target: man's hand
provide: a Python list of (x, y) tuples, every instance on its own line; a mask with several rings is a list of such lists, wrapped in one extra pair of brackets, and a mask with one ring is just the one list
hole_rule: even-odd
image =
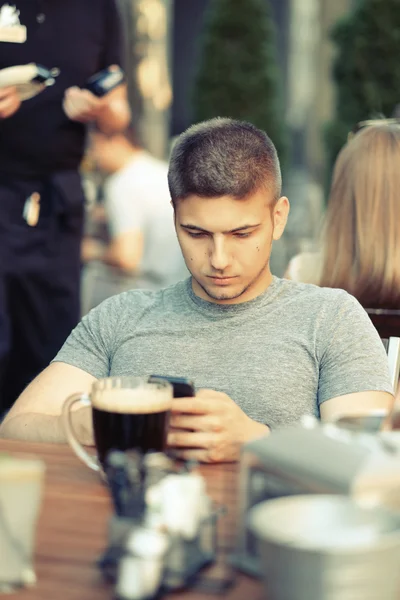
[(270, 430), (267, 426), (254, 421), (247, 416), (231, 398), (224, 393), (211, 390), (203, 389), (198, 392), (194, 398), (178, 398), (173, 400), (168, 441), (168, 446), (173, 448), (174, 457), (186, 459), (192, 459), (204, 462), (232, 462), (239, 459), (242, 444), (267, 434)]
[(86, 123), (97, 120), (106, 106), (108, 101), (106, 96), (101, 98), (97, 97), (88, 90), (75, 87), (71, 87), (66, 90), (64, 95), (63, 106), (64, 111), (70, 120)]
[(5, 88), (0, 88), (0, 119), (5, 119), (11, 116), (20, 108), (21, 102), (19, 96), (15, 87), (7, 87)]
[[(68, 88), (65, 92), (63, 103), (63, 109), (68, 118), (74, 121), (85, 123), (94, 122), (100, 131), (108, 135), (124, 130), (128, 126), (131, 116), (127, 95), (127, 85), (122, 83), (102, 97), (97, 97), (88, 90), (77, 87)], [(115, 65), (110, 66), (111, 70)]]

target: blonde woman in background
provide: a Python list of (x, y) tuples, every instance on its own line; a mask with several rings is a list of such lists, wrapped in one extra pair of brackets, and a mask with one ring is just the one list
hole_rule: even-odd
[(365, 308), (400, 308), (400, 121), (393, 119), (379, 121), (369, 121), (359, 124), (363, 128), (352, 137), (340, 152), (336, 161), (329, 200), (322, 232), (321, 251), (317, 253), (306, 253), (297, 255), (290, 261), (285, 278), (330, 287), (344, 289), (356, 297)]

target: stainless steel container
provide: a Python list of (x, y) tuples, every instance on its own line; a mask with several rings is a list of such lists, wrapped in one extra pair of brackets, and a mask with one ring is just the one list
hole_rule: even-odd
[(369, 509), (359, 506), (349, 497), (338, 495), (305, 495), (280, 498), (263, 502), (252, 509), (249, 514), (249, 526), (258, 540), (262, 573), (266, 583), (268, 600), (397, 600), (400, 587), (400, 517), (378, 508)]
[[(253, 533), (246, 528), (246, 516), (252, 507), (263, 501), (279, 497), (309, 494), (332, 494), (345, 495), (365, 506), (384, 504), (383, 499), (393, 490), (400, 488), (400, 432), (382, 432), (379, 436), (339, 428), (332, 424), (322, 424), (310, 417), (300, 425), (276, 430), (270, 435), (245, 445), (241, 459), (240, 483), (238, 488), (239, 504), (238, 535), (235, 551), (230, 560), (236, 567), (252, 575), (260, 575), (259, 559)], [(394, 440), (393, 434), (399, 434)]]

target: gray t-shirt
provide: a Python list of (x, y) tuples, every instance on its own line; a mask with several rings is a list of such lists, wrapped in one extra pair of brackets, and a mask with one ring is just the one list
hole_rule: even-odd
[(378, 335), (365, 311), (354, 298), (342, 290), (321, 288), (274, 277), (272, 283), (263, 294), (248, 302), (234, 305), (221, 305), (202, 300), (193, 293), (190, 278), (158, 292), (132, 290), (108, 299), (89, 313), (74, 330), (55, 359), (78, 367), (98, 378), (114, 375), (142, 375), (153, 374), (186, 377), (194, 381), (196, 389), (207, 388), (227, 393), (250, 417), (273, 427), (296, 422), (303, 415), (319, 415), (319, 405), (328, 399), (350, 393), (371, 390), (391, 391), (386, 353)]

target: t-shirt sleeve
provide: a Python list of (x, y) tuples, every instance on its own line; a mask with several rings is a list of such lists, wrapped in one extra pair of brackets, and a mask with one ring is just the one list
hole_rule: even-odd
[(125, 43), (120, 12), (118, 7), (117, 0), (105, 0), (105, 27), (104, 32), (101, 70), (115, 64), (124, 68), (125, 56)]
[(332, 398), (352, 393), (367, 391), (381, 391), (393, 393), (390, 381), (389, 370), (387, 355), (382, 342), (367, 314), (355, 298), (343, 291), (335, 290), (336, 300), (325, 316), (325, 323), (321, 330), (322, 338), (319, 371), (318, 404)]
[(118, 332), (120, 331), (121, 317), (123, 313), (123, 305), (124, 295), (122, 294), (108, 299), (92, 310), (86, 315), (72, 332), (52, 362), (63, 362), (82, 369), (97, 378), (109, 377), (113, 354), (118, 342)]

